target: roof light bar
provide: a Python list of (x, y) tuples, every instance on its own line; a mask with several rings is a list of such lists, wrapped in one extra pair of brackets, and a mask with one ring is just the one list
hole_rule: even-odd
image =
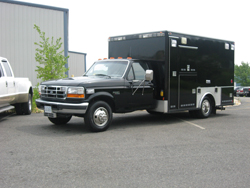
[(128, 40), (132, 39), (145, 38), (160, 37), (166, 36), (165, 35), (165, 33), (161, 31), (162, 32), (148, 33), (141, 34), (131, 35), (123, 36), (113, 37), (109, 37), (108, 41), (117, 41)]

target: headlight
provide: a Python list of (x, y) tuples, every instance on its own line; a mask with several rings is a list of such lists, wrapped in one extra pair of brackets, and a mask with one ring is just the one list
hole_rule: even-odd
[(38, 90), (39, 88), (39, 95), (41, 95), (42, 91), (45, 90), (45, 85), (39, 85)]
[(85, 97), (84, 88), (82, 87), (69, 87), (67, 93), (67, 97), (70, 98), (83, 98)]

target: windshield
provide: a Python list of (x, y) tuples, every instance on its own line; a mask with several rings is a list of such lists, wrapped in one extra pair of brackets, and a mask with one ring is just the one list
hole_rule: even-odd
[(95, 63), (94, 63), (92, 67), (83, 75), (86, 76), (102, 76), (117, 77), (121, 77), (123, 76), (128, 64), (128, 61), (100, 61)]

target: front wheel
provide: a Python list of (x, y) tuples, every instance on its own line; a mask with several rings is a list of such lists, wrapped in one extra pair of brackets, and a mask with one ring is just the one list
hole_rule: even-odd
[(85, 123), (89, 128), (91, 131), (95, 132), (99, 132), (107, 130), (111, 123), (113, 118), (112, 110), (110, 106), (106, 102), (102, 101), (97, 101), (92, 104), (91, 104), (84, 117)]
[(62, 117), (52, 118), (48, 117), (49, 120), (56, 125), (67, 124), (70, 120), (72, 117), (71, 115), (66, 117)]

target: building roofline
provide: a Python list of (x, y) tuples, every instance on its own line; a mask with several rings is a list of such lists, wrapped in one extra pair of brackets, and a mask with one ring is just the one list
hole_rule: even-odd
[(69, 9), (56, 7), (45, 5), (31, 3), (18, 1), (10, 0), (0, 0), (0, 2), (2, 2), (12, 4), (16, 4), (21, 5), (34, 7), (48, 9), (60, 11), (67, 12), (69, 11)]
[(72, 51), (67, 51), (70, 53), (80, 54), (83, 55), (87, 55), (87, 53), (80, 52)]

